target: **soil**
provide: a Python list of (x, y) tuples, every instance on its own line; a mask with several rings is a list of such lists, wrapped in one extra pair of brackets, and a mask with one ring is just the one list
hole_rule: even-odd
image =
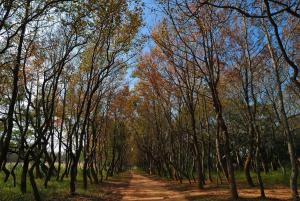
[[(189, 184), (188, 182), (181, 184), (175, 181), (168, 181), (160, 179), (156, 177), (134, 172), (129, 172), (117, 178), (112, 179), (99, 186), (99, 192), (96, 192), (88, 196), (79, 195), (72, 197), (65, 198), (64, 201), (68, 200), (77, 201), (154, 201), (158, 200), (175, 201), (219, 201), (230, 200), (230, 196), (228, 186), (227, 184), (220, 184), (218, 185), (214, 183), (206, 184), (203, 190), (198, 189), (196, 183)], [(263, 200), (290, 200), (290, 191), (287, 187), (281, 186), (276, 186), (265, 190), (265, 193), (268, 198)], [(259, 200), (259, 188), (251, 188), (239, 186), (239, 195), (243, 201), (254, 201)]]

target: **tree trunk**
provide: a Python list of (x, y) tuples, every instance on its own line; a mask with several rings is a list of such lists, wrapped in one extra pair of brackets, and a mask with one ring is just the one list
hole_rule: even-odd
[(86, 191), (87, 189), (87, 175), (88, 177), (87, 173), (88, 159), (85, 158), (84, 160), (83, 169), (83, 187)]
[(14, 125), (14, 117), (15, 105), (17, 101), (19, 86), (19, 70), (20, 72), (22, 53), (23, 43), (25, 36), (27, 22), (30, 6), (30, 0), (27, 0), (26, 2), (25, 15), (23, 23), (21, 26), (21, 31), (17, 50), (17, 54), (15, 64), (13, 70), (13, 80), (12, 97), (11, 95), (7, 116), (7, 128), (6, 133), (3, 134), (3, 138), (1, 138), (0, 147), (0, 170), (2, 167), (5, 160), (6, 162), (7, 154), (8, 152), (11, 139)]
[(95, 170), (93, 163), (92, 163), (90, 168), (91, 170), (91, 174), (95, 183), (95, 184), (99, 184), (99, 181), (98, 176)]
[[(252, 155), (251, 157), (252, 154), (250, 154), (250, 149), (249, 152), (247, 156), (246, 160), (244, 164), (244, 171), (246, 178), (246, 180), (248, 184), (250, 187), (254, 187), (254, 185), (250, 172), (250, 167), (252, 159)], [(252, 150), (251, 151), (252, 153)]]
[(21, 176), (21, 191), (23, 194), (27, 192), (27, 181), (26, 183), (27, 179), (27, 174), (29, 166), (29, 161), (28, 157), (25, 157), (23, 161), (23, 164)]
[(71, 194), (75, 194), (76, 189), (76, 185), (77, 169), (78, 161), (77, 157), (73, 157), (72, 164), (71, 163), (70, 178), (70, 192)]
[(237, 189), (236, 182), (235, 178), (233, 165), (230, 152), (229, 135), (227, 130), (227, 126), (226, 126), (224, 121), (223, 118), (219, 112), (217, 120), (220, 122), (221, 129), (223, 133), (225, 140), (224, 148), (226, 159), (227, 167), (228, 171), (229, 181), (231, 192), (231, 197), (233, 200), (237, 200), (238, 198), (238, 194)]
[(264, 186), (261, 175), (260, 166), (260, 150), (259, 146), (261, 145), (257, 144), (256, 153), (255, 152), (256, 166), (256, 171), (257, 179), (259, 184), (260, 192), (260, 197), (264, 199), (266, 197), (265, 194), (264, 190)]
[(42, 201), (41, 197), (39, 193), (38, 188), (36, 184), (33, 171), (35, 166), (37, 165), (35, 162), (29, 170), (29, 173), (28, 171), (30, 181), (34, 196), (35, 200), (36, 201)]

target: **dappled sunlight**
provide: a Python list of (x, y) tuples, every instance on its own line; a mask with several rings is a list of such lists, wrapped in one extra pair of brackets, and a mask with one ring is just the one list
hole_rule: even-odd
[(126, 201), (151, 200), (185, 200), (184, 196), (181, 193), (167, 189), (167, 184), (163, 182), (153, 180), (145, 176), (134, 173), (130, 173), (132, 174), (132, 178), (129, 182), (127, 187), (123, 187), (117, 188), (117, 189), (113, 191), (116, 192), (122, 195), (122, 201)]
[[(230, 193), (227, 185), (217, 185), (213, 183), (209, 183), (204, 189), (198, 189), (196, 183), (189, 184), (185, 181), (182, 185), (175, 181), (165, 181), (143, 173), (129, 172), (131, 173), (126, 173), (126, 176), (110, 181), (104, 191), (108, 191), (108, 196), (105, 200), (124, 201), (136, 201), (167, 200), (181, 201), (196, 200), (230, 200)], [(266, 188), (265, 191), (268, 200), (287, 200), (291, 199), (290, 190), (286, 187), (279, 186), (271, 189)], [(241, 199), (244, 200), (250, 199), (257, 200), (260, 195), (259, 189), (255, 188), (248, 188), (241, 184), (238, 191)]]

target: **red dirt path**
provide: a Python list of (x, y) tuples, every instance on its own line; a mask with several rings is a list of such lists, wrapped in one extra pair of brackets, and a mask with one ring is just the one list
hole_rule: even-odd
[[(64, 201), (137, 201), (154, 201), (158, 200), (175, 201), (221, 201), (230, 200), (228, 186), (226, 185), (206, 184), (204, 190), (199, 190), (196, 184), (187, 184), (189, 183), (180, 184), (174, 181), (166, 181), (150, 176), (134, 172), (130, 172), (113, 179), (95, 188), (100, 190), (87, 195), (79, 195), (62, 199)], [(277, 186), (270, 189), (265, 190), (266, 195), (269, 199), (267, 200), (289, 200), (290, 196), (290, 191), (287, 187)], [(239, 195), (243, 201), (257, 201), (259, 196), (259, 190), (256, 188), (245, 188), (241, 183), (239, 186)]]

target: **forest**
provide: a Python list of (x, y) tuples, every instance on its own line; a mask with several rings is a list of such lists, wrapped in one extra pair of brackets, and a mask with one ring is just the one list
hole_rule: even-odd
[[(300, 154), (300, 0), (0, 0), (0, 201), (63, 201), (91, 201), (101, 200), (112, 201), (171, 200), (175, 201), (250, 200), (287, 200), (300, 201), (298, 189)], [(149, 15), (155, 15), (159, 19), (156, 23)]]

